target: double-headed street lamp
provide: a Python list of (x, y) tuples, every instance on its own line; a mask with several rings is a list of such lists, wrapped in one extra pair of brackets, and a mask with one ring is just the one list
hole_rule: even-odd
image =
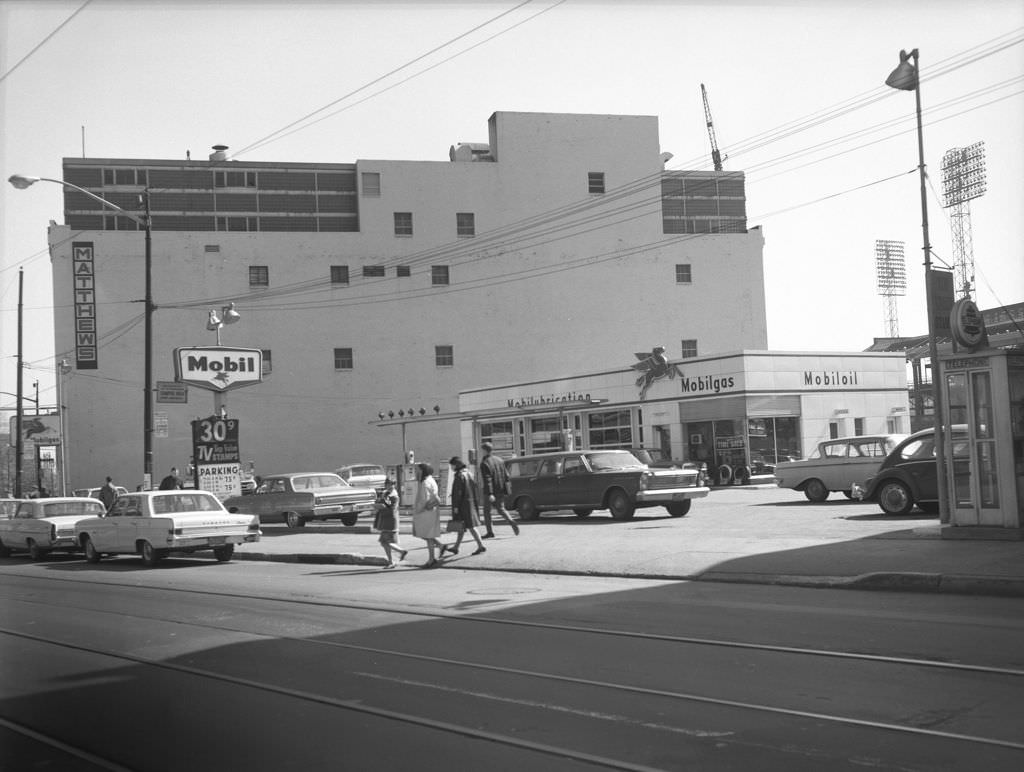
[(926, 170), (924, 157), (919, 64), (919, 51), (915, 48), (910, 52), (900, 51), (900, 63), (886, 79), (886, 85), (899, 90), (914, 91), (916, 100), (916, 114), (919, 157), (920, 195), (921, 203), (927, 321), (929, 348), (932, 370), (932, 399), (934, 415), (934, 435), (937, 470), (938, 502), (941, 522), (948, 522), (950, 514), (948, 503), (945, 442), (942, 409), (943, 402), (934, 314), (931, 259), (927, 205)]
[(144, 489), (152, 488), (153, 454), (152, 444), (154, 419), (152, 394), (153, 388), (152, 374), (153, 370), (152, 321), (154, 307), (152, 296), (152, 266), (151, 219), (149, 191), (145, 190), (142, 196), (145, 213), (141, 216), (125, 209), (77, 185), (58, 179), (17, 175), (12, 175), (8, 180), (16, 189), (25, 189), (39, 181), (51, 182), (75, 190), (131, 219), (143, 227), (145, 232), (145, 293), (144, 306), (145, 326), (144, 423), (143, 436), (144, 458)]

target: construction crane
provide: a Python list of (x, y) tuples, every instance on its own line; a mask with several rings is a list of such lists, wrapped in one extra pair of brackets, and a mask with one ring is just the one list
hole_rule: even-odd
[(713, 124), (711, 112), (705, 87), (702, 82), (701, 90), (706, 121), (708, 132), (712, 150), (712, 159), (715, 171), (723, 171), (722, 163), (727, 156), (723, 157), (719, 150)]

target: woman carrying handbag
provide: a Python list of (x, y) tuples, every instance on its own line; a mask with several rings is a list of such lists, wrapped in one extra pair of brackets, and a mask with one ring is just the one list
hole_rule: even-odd
[(469, 475), (466, 465), (459, 456), (455, 456), (450, 459), (449, 463), (453, 471), (452, 494), (452, 519), (460, 524), (456, 541), (453, 546), (442, 545), (440, 557), (444, 556), (446, 552), (453, 555), (457, 555), (466, 530), (472, 535), (477, 544), (477, 550), (471, 554), (476, 555), (486, 552), (480, 535), (477, 530), (480, 524), (477, 503), (477, 497), (475, 483)]

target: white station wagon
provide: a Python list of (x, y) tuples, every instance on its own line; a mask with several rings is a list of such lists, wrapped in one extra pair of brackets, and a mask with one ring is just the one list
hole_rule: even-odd
[(211, 549), (217, 561), (223, 562), (231, 559), (236, 544), (260, 541), (259, 517), (229, 513), (211, 492), (197, 490), (139, 491), (120, 496), (105, 516), (79, 521), (75, 527), (76, 540), (89, 562), (97, 563), (104, 554), (139, 554), (146, 566), (153, 566), (171, 552), (188, 553)]

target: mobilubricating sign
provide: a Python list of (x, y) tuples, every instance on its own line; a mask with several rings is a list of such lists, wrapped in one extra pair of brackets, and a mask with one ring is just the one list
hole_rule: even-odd
[(214, 347), (192, 347), (175, 349), (175, 381), (186, 383), (212, 391), (224, 391), (261, 382), (262, 378), (262, 352), (258, 349), (244, 349), (213, 346)]

